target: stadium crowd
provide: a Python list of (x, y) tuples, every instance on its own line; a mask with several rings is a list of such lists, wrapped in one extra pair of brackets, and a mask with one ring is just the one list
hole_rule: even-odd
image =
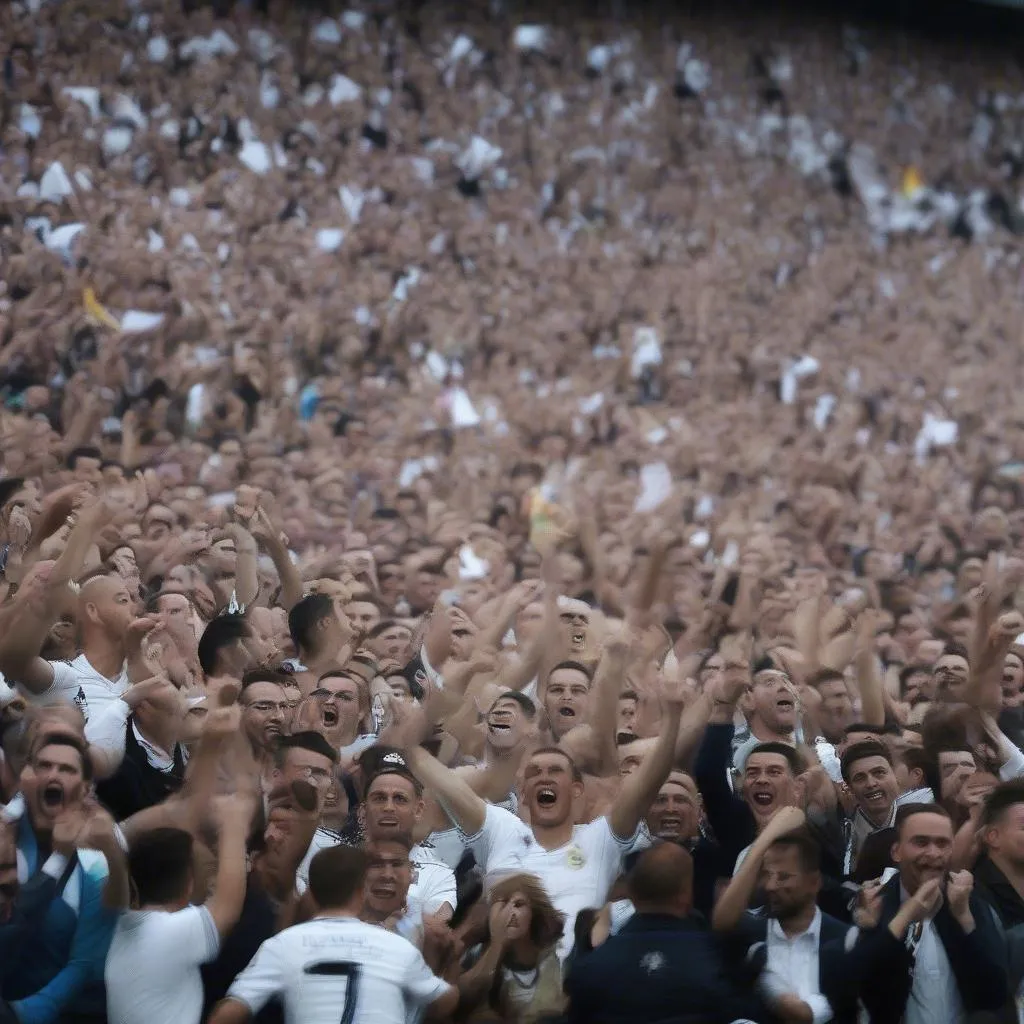
[(203, 5), (164, 0), (20, 0), (0, 6), (0, 674), (0, 1024), (395, 1024), (420, 1019), (554, 1023), (1011, 1024), (1024, 1008), (1024, 410), (1019, 389), (1024, 73), (1004, 48), (862, 28), (776, 11), (593, 10), (472, 4)]

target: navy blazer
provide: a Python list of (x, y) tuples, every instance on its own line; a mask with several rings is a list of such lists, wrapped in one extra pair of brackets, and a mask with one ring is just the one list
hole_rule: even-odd
[[(852, 925), (822, 912), (819, 939), (819, 989), (829, 1001), (836, 1024), (856, 1024), (858, 1011), (857, 1002), (848, 989), (838, 988), (833, 981), (843, 960), (856, 941), (858, 933)], [(770, 918), (747, 912), (728, 943), (744, 960), (744, 972), (752, 985), (767, 966), (767, 935)]]
[(621, 930), (596, 949), (574, 960), (564, 987), (569, 997), (568, 1024), (724, 1024), (739, 1019), (768, 1020), (763, 1005), (731, 976), (715, 938), (701, 921), (656, 914), (636, 914)]
[[(900, 878), (898, 874), (883, 887), (881, 916), (878, 927), (861, 933), (851, 951), (841, 957), (831, 957), (821, 964), (829, 990), (844, 1002), (858, 998), (866, 1009), (872, 1024), (900, 1024), (912, 986), (913, 957), (903, 941), (897, 940), (887, 928), (901, 905)], [(976, 926), (972, 933), (965, 934), (944, 903), (932, 920), (948, 958), (966, 1014), (983, 1012), (997, 1014), (1005, 1010), (1010, 994), (1004, 941), (991, 910), (976, 894), (971, 894), (971, 907)]]

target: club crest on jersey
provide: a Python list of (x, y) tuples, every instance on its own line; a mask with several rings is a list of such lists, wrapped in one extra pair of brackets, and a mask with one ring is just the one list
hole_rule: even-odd
[(573, 870), (580, 870), (586, 865), (586, 859), (582, 851), (576, 846), (571, 846), (567, 852), (566, 861), (568, 867)]

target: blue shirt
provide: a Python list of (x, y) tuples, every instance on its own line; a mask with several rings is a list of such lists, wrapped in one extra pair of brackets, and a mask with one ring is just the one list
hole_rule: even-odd
[[(108, 872), (105, 858), (96, 851), (79, 851), (77, 865), (41, 915), (41, 927), (31, 930), (25, 937), (20, 960), (21, 968), (15, 976), (4, 978), (2, 997), (12, 1004), (21, 1024), (53, 1024), (63, 1012), (102, 1013), (104, 1008), (102, 981), (105, 961), (118, 914), (104, 907), (102, 898)], [(38, 844), (23, 802), (18, 797), (6, 808), (6, 817), (17, 820), (17, 849), (19, 880), (23, 883), (34, 877), (40, 869)]]

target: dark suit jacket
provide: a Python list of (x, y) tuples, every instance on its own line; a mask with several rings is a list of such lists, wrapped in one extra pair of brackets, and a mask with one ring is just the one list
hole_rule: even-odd
[[(858, 931), (851, 925), (822, 912), (819, 940), (819, 988), (831, 1004), (836, 1024), (856, 1024), (858, 1008), (856, 1000), (848, 990), (836, 988), (832, 982), (847, 951), (856, 941)], [(767, 966), (767, 935), (770, 918), (748, 912), (729, 941), (730, 950), (743, 958), (743, 971), (752, 985)]]
[(96, 788), (97, 797), (117, 821), (123, 821), (138, 812), (161, 802), (181, 788), (184, 782), (185, 764), (181, 746), (175, 745), (172, 771), (165, 773), (150, 765), (145, 750), (138, 741), (132, 728), (133, 718), (129, 717), (127, 726), (124, 758), (114, 775), (97, 783)]
[(667, 915), (637, 914), (615, 935), (593, 951), (578, 958), (573, 964), (565, 984), (569, 998), (568, 1023), (573, 1024), (724, 1024), (739, 1019), (768, 1020), (762, 1004), (730, 975), (715, 939), (702, 923)]
[[(878, 928), (861, 933), (851, 952), (823, 961), (822, 968), (827, 986), (845, 1004), (858, 997), (864, 1005), (872, 1024), (900, 1024), (913, 983), (913, 957), (905, 943), (894, 938), (887, 928), (901, 905), (900, 879), (898, 875), (883, 887), (883, 908)], [(965, 934), (944, 903), (932, 921), (948, 958), (966, 1014), (999, 1013), (1005, 1010), (1009, 994), (1004, 943), (997, 923), (988, 907), (975, 893), (971, 895), (971, 905), (976, 927), (972, 934)]]

